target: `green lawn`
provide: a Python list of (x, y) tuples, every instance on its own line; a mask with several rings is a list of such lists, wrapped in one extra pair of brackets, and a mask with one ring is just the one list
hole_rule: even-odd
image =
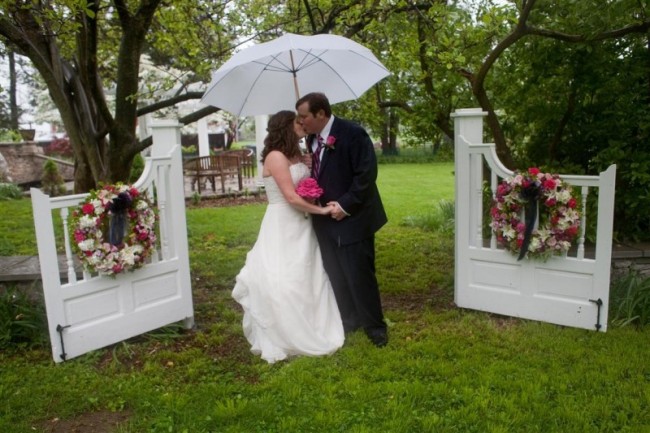
[[(605, 334), (457, 309), (453, 305), (453, 238), (403, 223), (407, 218), (432, 212), (440, 199), (453, 199), (453, 164), (380, 164), (379, 184), (390, 220), (377, 236), (378, 273), (391, 338), (388, 347), (376, 350), (361, 333), (352, 335), (341, 350), (326, 358), (299, 358), (271, 366), (251, 355), (241, 331), (241, 311), (230, 298), (232, 282), (256, 236), (264, 205), (188, 210), (190, 253), (197, 328), (187, 333), (171, 327), (54, 366), (48, 347), (11, 347), (0, 354), (0, 433), (70, 431), (97, 419), (122, 420), (113, 432), (284, 432), (427, 432), (556, 433), (650, 432), (650, 333), (631, 327), (610, 329)], [(0, 246), (11, 254), (32, 254), (36, 247), (15, 244), (33, 237), (29, 201), (0, 203)], [(88, 426), (79, 432), (101, 431)]]

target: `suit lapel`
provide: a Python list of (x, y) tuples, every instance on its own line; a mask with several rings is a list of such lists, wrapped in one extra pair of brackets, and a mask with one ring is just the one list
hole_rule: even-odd
[[(334, 151), (325, 147), (322, 155), (320, 167), (319, 178), (321, 173), (323, 173), (328, 162), (330, 158), (330, 153)], [(331, 137), (337, 137), (337, 128), (339, 121), (335, 116), (329, 135)]]

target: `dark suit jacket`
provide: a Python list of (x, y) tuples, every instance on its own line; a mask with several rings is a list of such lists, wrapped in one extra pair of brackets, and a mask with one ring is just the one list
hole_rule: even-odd
[[(328, 216), (313, 215), (313, 226), (319, 236), (326, 236), (341, 245), (348, 245), (370, 237), (388, 221), (376, 184), (377, 164), (373, 144), (365, 130), (355, 123), (335, 117), (330, 133), (330, 137), (335, 137), (334, 149), (324, 149), (319, 176), (317, 180), (324, 192), (319, 201), (323, 205), (330, 201), (337, 201), (349, 215), (339, 222)], [(313, 136), (308, 136), (307, 143), (310, 152)]]

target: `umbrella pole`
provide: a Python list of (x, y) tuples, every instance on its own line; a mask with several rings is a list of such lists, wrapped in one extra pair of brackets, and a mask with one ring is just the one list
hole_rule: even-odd
[(294, 84), (294, 89), (296, 98), (296, 102), (299, 98), (299, 90), (297, 80), (295, 65), (294, 66), (293, 51), (291, 50), (289, 51), (291, 64)]

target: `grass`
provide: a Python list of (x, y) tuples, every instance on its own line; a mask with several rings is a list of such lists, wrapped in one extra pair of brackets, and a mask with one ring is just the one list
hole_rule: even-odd
[[(125, 420), (111, 431), (120, 433), (149, 432), (442, 432), (562, 432), (650, 432), (650, 333), (636, 327), (611, 328), (604, 334), (453, 308), (453, 239), (408, 223), (437, 210), (439, 201), (453, 199), (453, 164), (381, 164), (379, 184), (390, 220), (377, 236), (377, 266), (386, 315), (390, 325), (390, 343), (385, 349), (375, 349), (361, 333), (350, 335), (344, 347), (332, 356), (319, 358), (302, 357), (270, 366), (251, 354), (241, 331), (241, 312), (229, 295), (233, 280), (257, 234), (265, 206), (188, 209), (190, 253), (197, 328), (189, 333), (171, 327), (82, 356), (54, 366), (48, 347), (22, 345), (0, 352), (0, 432), (100, 431), (78, 429), (100, 415)], [(5, 235), (11, 252), (20, 248), (14, 241), (27, 242), (31, 212), (22, 202), (2, 202), (2, 213), (24, 212), (23, 226)], [(10, 222), (4, 216), (0, 222), (3, 237)]]

